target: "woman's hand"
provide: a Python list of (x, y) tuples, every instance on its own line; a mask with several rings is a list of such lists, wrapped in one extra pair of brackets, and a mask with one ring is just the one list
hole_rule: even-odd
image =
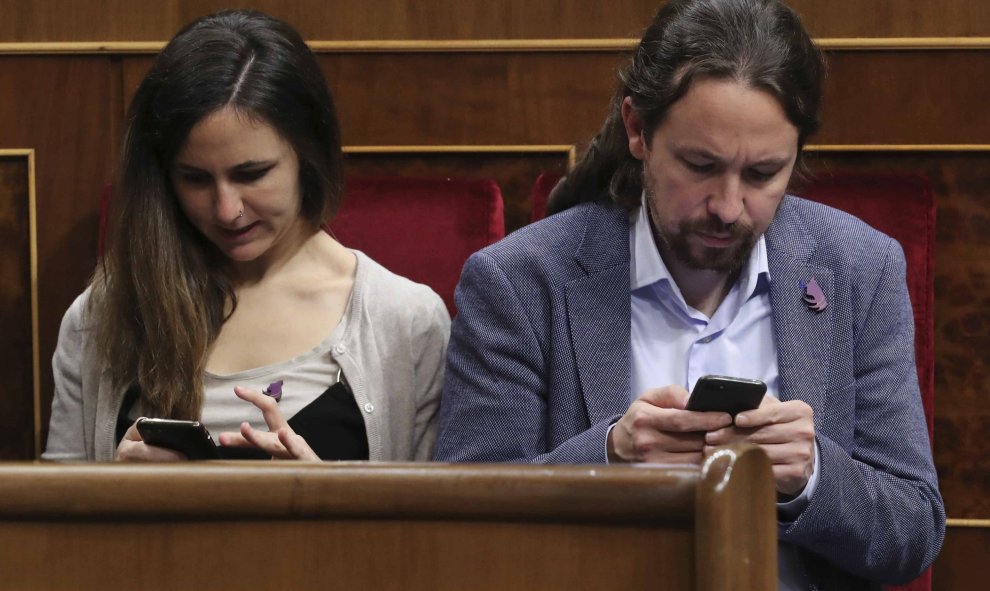
[(254, 429), (247, 422), (241, 423), (239, 433), (225, 432), (219, 435), (220, 444), (226, 447), (257, 448), (271, 455), (275, 459), (294, 459), (320, 461), (319, 457), (310, 447), (303, 437), (295, 433), (288, 424), (274, 399), (251, 389), (238, 386), (234, 388), (235, 395), (252, 404), (261, 410), (269, 431), (265, 432)]
[(130, 426), (116, 450), (114, 457), (114, 461), (155, 462), (164, 462), (185, 461), (189, 459), (182, 453), (166, 448), (145, 444), (136, 426), (136, 422)]

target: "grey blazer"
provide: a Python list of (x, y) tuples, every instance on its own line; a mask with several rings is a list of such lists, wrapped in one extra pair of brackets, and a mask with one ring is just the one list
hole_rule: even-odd
[[(813, 407), (820, 455), (818, 484), (808, 506), (795, 520), (779, 524), (780, 540), (802, 547), (808, 574), (818, 588), (846, 589), (867, 586), (869, 581), (897, 582), (912, 579), (934, 560), (942, 544), (945, 518), (921, 405), (914, 359), (913, 319), (905, 279), (905, 262), (900, 245), (857, 219), (830, 207), (786, 196), (766, 234), (771, 282), (770, 294), (778, 356), (781, 400), (801, 399)], [(455, 296), (459, 313), (453, 324), (442, 403), (436, 458), (447, 461), (502, 461), (552, 463), (604, 463), (606, 429), (625, 412), (630, 385), (629, 213), (614, 207), (586, 203), (524, 228), (469, 258)], [(830, 305), (817, 314), (803, 302), (802, 282), (813, 278), (820, 284)]]

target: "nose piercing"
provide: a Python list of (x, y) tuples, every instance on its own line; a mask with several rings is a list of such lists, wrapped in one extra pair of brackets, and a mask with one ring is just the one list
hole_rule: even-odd
[(244, 216), (244, 212), (243, 209), (240, 209), (237, 217), (240, 218)]

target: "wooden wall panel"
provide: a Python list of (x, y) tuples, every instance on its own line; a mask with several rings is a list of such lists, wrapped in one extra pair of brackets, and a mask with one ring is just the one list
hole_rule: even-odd
[(837, 144), (990, 144), (990, 118), (983, 115), (986, 105), (990, 104), (990, 85), (986, 82), (990, 68), (990, 50), (944, 50), (940, 51), (827, 51), (829, 66), (822, 117), (824, 127), (814, 143)]
[[(438, 53), (319, 54), (319, 59), (337, 101), (345, 145), (573, 144), (586, 142), (598, 131), (616, 84), (616, 73), (629, 59), (623, 52)], [(990, 118), (981, 115), (985, 105), (990, 104), (990, 84), (982, 83), (990, 69), (990, 50), (944, 50), (936, 51), (830, 51), (822, 131), (811, 140), (817, 144), (990, 144)], [(128, 101), (152, 61), (150, 57), (129, 57), (124, 60), (125, 95)]]
[(30, 243), (30, 175), (29, 158), (26, 154), (16, 155), (0, 153), (0, 235), (3, 239), (0, 243), (0, 348), (0, 357), (3, 361), (3, 380), (0, 386), (0, 432), (5, 434), (0, 440), (0, 461), (31, 457), (34, 448), (33, 344)]
[[(615, 70), (624, 62), (623, 54), (607, 53), (440, 53), (320, 54), (318, 58), (336, 100), (345, 145), (358, 146), (402, 145), (524, 145), (569, 144), (590, 139), (603, 121), (615, 84)], [(127, 57), (123, 60), (125, 97), (128, 102), (152, 62), (149, 57)]]
[(942, 553), (936, 561), (933, 571), (933, 591), (967, 591), (985, 588), (990, 580), (990, 526), (986, 525), (980, 527), (950, 526), (947, 530)]
[[(333, 0), (245, 0), (238, 5), (257, 8), (284, 19), (296, 26), (305, 38), (317, 40), (408, 39), (512, 39), (637, 38), (662, 1), (658, 0), (497, 0)], [(31, 0), (0, 0), (0, 42), (47, 41), (166, 41), (179, 27), (199, 16), (232, 6), (227, 0)], [(935, 2), (892, 0), (829, 0), (790, 0), (789, 5), (802, 15), (810, 31), (818, 37), (899, 37), (990, 36), (990, 8), (984, 0), (942, 0)]]
[[(42, 425), (47, 426), (52, 386), (50, 364), (62, 315), (75, 296), (80, 293), (93, 269), (96, 252), (96, 222), (100, 190), (110, 175), (113, 138), (119, 131), (119, 79), (110, 60), (104, 57), (64, 57), (60, 58), (0, 56), (0, 148), (30, 148), (35, 150), (38, 223), (38, 271), (42, 408)], [(20, 429), (34, 433), (33, 426), (21, 425)], [(19, 395), (29, 397), (31, 392), (25, 391)], [(4, 435), (21, 438), (19, 433)]]

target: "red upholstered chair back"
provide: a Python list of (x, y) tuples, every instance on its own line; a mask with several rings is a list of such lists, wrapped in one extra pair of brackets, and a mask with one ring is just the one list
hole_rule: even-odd
[[(393, 272), (429, 286), (443, 298), (452, 316), (455, 312), (453, 294), (463, 265), (470, 254), (502, 238), (505, 234), (502, 196), (497, 184), (490, 180), (464, 180), (441, 178), (353, 177), (346, 179), (343, 206), (327, 230), (346, 246), (362, 251)], [(102, 256), (112, 186), (107, 185), (101, 198), (98, 249)]]
[(344, 202), (340, 212), (330, 225), (330, 232), (344, 245), (364, 252), (393, 272), (429, 286), (443, 298), (451, 314), (455, 313), (453, 294), (464, 263), (470, 254), (504, 237), (505, 233), (502, 195), (498, 186), (493, 180), (465, 180), (441, 178), (353, 177), (346, 179)]
[(562, 174), (555, 172), (543, 172), (538, 177), (532, 189), (530, 197), (531, 201), (531, 222), (539, 220), (546, 216), (547, 204), (548, 198), (550, 193), (562, 177)]
[[(907, 282), (914, 313), (916, 362), (921, 394), (930, 438), (933, 442), (934, 392), (934, 260), (936, 206), (928, 181), (916, 175), (852, 173), (820, 176), (800, 186), (794, 193), (850, 213), (897, 240), (903, 248), (907, 263)], [(545, 216), (548, 195), (561, 176), (555, 173), (543, 173), (536, 181), (531, 196), (531, 213), (534, 221)], [(905, 586), (887, 587), (888, 591), (927, 591), (931, 589), (931, 568), (917, 579)]]

